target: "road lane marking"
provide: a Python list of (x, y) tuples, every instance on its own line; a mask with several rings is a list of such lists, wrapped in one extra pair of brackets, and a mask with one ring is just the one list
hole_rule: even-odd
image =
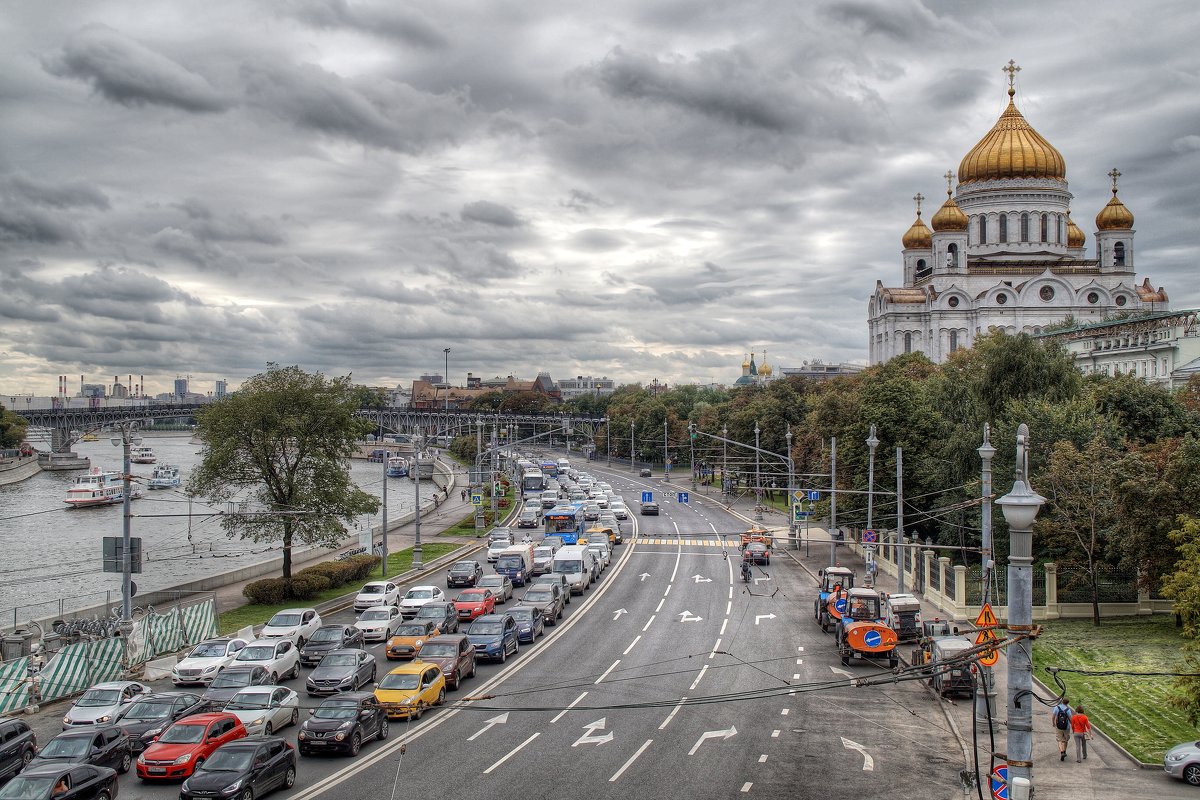
[(765, 763), (768, 759), (768, 755), (766, 754), (761, 754), (758, 760), (758, 763)]
[[(669, 582), (669, 583), (673, 583), (676, 577), (682, 553), (682, 544), (680, 544), (676, 554), (676, 558)], [(677, 541), (679, 536), (679, 532), (678, 523), (672, 522), (676, 532)]]
[(793, 680), (800, 680), (801, 676), (800, 674), (796, 673), (797, 674), (793, 674)]
[(713, 731), (707, 731), (703, 733), (688, 753), (689, 756), (694, 755), (703, 744), (706, 741), (710, 739), (719, 739), (724, 741), (738, 734), (738, 732), (735, 726), (731, 725), (729, 729)]
[(588, 692), (581, 693), (581, 694), (565, 708), (561, 711), (551, 720), (551, 724), (556, 723), (587, 696)]
[(629, 646), (623, 651), (623, 655), (628, 655), (635, 645), (640, 641), (642, 635), (638, 634)]
[(604, 680), (616, 667), (620, 663), (620, 659), (618, 659), (593, 683), (598, 684)]
[(731, 600), (733, 595), (733, 587), (731, 586), (728, 591), (728, 595), (727, 599)]
[(723, 621), (721, 626), (720, 633), (723, 636), (726, 630), (726, 627), (729, 620), (727, 616)]
[(805, 648), (802, 646), (798, 646), (797, 651), (800, 652), (804, 652)]
[(732, 607), (732, 601), (727, 601), (727, 607), (726, 614), (727, 618), (731, 613)]
[(665, 590), (663, 595), (664, 599), (669, 593), (672, 586), (668, 585)]
[(771, 734), (771, 738), (779, 738), (780, 734), (781, 734), (781, 730), (777, 729), (773, 730)]
[(803, 659), (801, 658), (797, 658), (795, 663), (798, 665), (802, 665), (803, 663)]
[(790, 708), (783, 708), (781, 711), (781, 715), (787, 716), (790, 712)]
[(706, 672), (708, 668), (708, 665), (704, 665), (701, 669), (697, 677), (694, 681), (689, 688), (689, 691), (695, 690), (697, 686), (700, 682)]
[(660, 601), (655, 611), (656, 614), (660, 611), (662, 607), (665, 602), (665, 596), (664, 599), (660, 599)]
[(752, 782), (747, 782), (742, 785), (740, 792), (744, 793), (748, 793), (753, 784)]
[(621, 767), (620, 769), (609, 778), (609, 782), (615, 782), (634, 762), (648, 747), (652, 743), (652, 739), (645, 742)]
[(533, 734), (511, 751), (483, 772), (489, 774), (502, 765), (518, 752), (529, 744), (541, 734), (538, 732)]
[(722, 640), (721, 638), (718, 638), (715, 643), (712, 650), (708, 657), (711, 660), (715, 655), (721, 644)]
[(862, 771), (873, 771), (874, 767), (873, 757), (869, 754), (863, 745), (848, 739), (844, 737), (840, 737), (845, 749), (851, 749), (857, 751), (863, 756), (864, 762), (862, 767)]
[(643, 633), (647, 630), (656, 618), (656, 614), (650, 617), (643, 629)]
[(473, 741), (486, 732), (494, 726), (500, 724), (505, 724), (508, 720), (508, 711), (502, 714), (485, 721), (484, 725), (480, 730), (468, 737), (467, 741)]
[(660, 725), (659, 730), (664, 730), (671, 721), (687, 699), (684, 695)]

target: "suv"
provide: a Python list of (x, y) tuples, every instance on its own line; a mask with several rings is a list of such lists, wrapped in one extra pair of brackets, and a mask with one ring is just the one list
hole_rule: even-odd
[(372, 738), (386, 739), (388, 735), (388, 718), (372, 692), (348, 692), (326, 700), (312, 712), (311, 716), (303, 722), (297, 735), (300, 755), (307, 756), (317, 752), (344, 752), (352, 756), (357, 755), (363, 742)]
[(420, 660), (438, 665), (445, 676), (448, 688), (456, 690), (464, 679), (475, 676), (476, 649), (465, 634), (446, 634), (433, 637), (425, 641), (420, 654)]
[(537, 577), (529, 588), (532, 589), (540, 585), (550, 584), (559, 586), (564, 596), (564, 605), (570, 605), (571, 599), (570, 582), (565, 574), (551, 572)]
[(446, 583), (448, 588), (463, 586), (465, 587), (474, 586), (484, 573), (481, 565), (476, 560), (464, 560), (453, 563), (447, 572)]
[(418, 622), (428, 620), (434, 621), (441, 630), (445, 633), (458, 631), (458, 620), (457, 609), (453, 603), (448, 601), (440, 601), (426, 604), (419, 609), (411, 621)]
[(292, 608), (279, 611), (268, 621), (260, 633), (259, 638), (264, 639), (287, 638), (295, 647), (301, 647), (322, 624), (321, 618), (314, 608)]
[(9, 717), (0, 717), (0, 781), (4, 781), (14, 776), (26, 767), (34, 757), (37, 747), (36, 737), (29, 725), (22, 720)]

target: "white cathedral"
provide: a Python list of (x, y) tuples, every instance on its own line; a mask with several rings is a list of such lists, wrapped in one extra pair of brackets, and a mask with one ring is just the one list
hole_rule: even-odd
[(976, 337), (997, 328), (1006, 332), (1036, 334), (1071, 317), (1077, 323), (1099, 322), (1120, 312), (1168, 311), (1168, 298), (1162, 288), (1152, 288), (1147, 278), (1139, 286), (1135, 277), (1133, 215), (1117, 196), (1117, 170), (1111, 170), (1112, 197), (1096, 216), (1095, 257), (1087, 258), (1085, 235), (1070, 217), (1071, 201), (1063, 155), (1032, 128), (1014, 104), (1014, 76), (1020, 68), (1008, 62), (1009, 104), (991, 130), (968, 152), (959, 165), (957, 187), (952, 187), (953, 173), (947, 171), (947, 198), (930, 220), (931, 231), (921, 217), (921, 194), (916, 195), (917, 217), (902, 239), (904, 274), (901, 288), (877, 285), (868, 307), (870, 364), (881, 363), (902, 353), (921, 352), (940, 364), (956, 349), (970, 347)]

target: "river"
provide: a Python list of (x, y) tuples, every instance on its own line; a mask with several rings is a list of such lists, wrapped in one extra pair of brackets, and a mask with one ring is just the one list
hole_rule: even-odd
[[(119, 597), (121, 575), (102, 571), (102, 537), (122, 535), (122, 505), (77, 509), (67, 508), (62, 499), (81, 471), (40, 473), (27, 480), (0, 488), (0, 588), (0, 624), (11, 623), (14, 608), (19, 606), (18, 620), (56, 612), (45, 610), (65, 597), (67, 608), (103, 601), (106, 590)], [(133, 577), (140, 591), (166, 588), (186, 581), (237, 568), (278, 555), (278, 546), (226, 536), (212, 506), (190, 501), (181, 489), (143, 490), (142, 498), (132, 502), (131, 535), (143, 538), (144, 572)], [(199, 448), (186, 432), (144, 435), (144, 444), (154, 448), (158, 463), (179, 465), (184, 482), (200, 460)], [(78, 442), (74, 451), (92, 459), (92, 466), (121, 471), (121, 450), (104, 437), (95, 442)], [(383, 465), (362, 460), (351, 460), (351, 475), (358, 487), (379, 497), (383, 486)], [(414, 483), (406, 477), (388, 480), (388, 514), (391, 519), (413, 508)], [(350, 532), (381, 524), (380, 514), (359, 520)], [(149, 478), (155, 466), (134, 464), (131, 473)], [(39, 609), (24, 609), (37, 603)]]

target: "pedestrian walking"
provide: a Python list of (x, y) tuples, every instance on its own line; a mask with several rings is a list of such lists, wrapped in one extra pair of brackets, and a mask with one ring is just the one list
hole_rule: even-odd
[(1092, 738), (1091, 725), (1082, 705), (1077, 705), (1071, 717), (1071, 728), (1073, 737), (1075, 741), (1076, 761), (1078, 763), (1087, 758), (1087, 741)]
[(1053, 725), (1060, 754), (1060, 761), (1065, 761), (1071, 730), (1071, 717), (1073, 713), (1068, 699), (1065, 695), (1051, 711)]
[(467, 493), (465, 489), (463, 489), (460, 493), (460, 497), (463, 503), (464, 501), (465, 503)]

